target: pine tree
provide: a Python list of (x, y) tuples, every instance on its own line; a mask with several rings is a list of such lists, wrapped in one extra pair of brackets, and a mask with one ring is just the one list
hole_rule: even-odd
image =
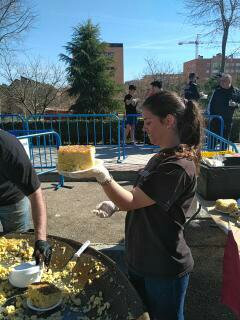
[(60, 59), (64, 61), (67, 65), (68, 80), (70, 85), (69, 94), (77, 97), (76, 102), (71, 108), (74, 113), (107, 113), (116, 110), (117, 104), (118, 103), (115, 98), (118, 88), (113, 79), (113, 71), (109, 69), (112, 63), (112, 59), (105, 55), (105, 51), (107, 44), (100, 40), (100, 30), (98, 25), (93, 25), (90, 19), (87, 22), (76, 27), (73, 34), (72, 41), (67, 43), (65, 47), (66, 50), (69, 55), (60, 54)]

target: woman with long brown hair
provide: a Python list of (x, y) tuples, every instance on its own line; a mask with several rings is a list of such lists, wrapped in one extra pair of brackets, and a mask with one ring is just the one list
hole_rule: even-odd
[(184, 320), (184, 301), (189, 279), (189, 274), (192, 270), (194, 264), (191, 252), (184, 238), (184, 224), (186, 220), (186, 214), (190, 207), (196, 190), (196, 167), (199, 160), (202, 123), (200, 111), (195, 103), (191, 101), (183, 102), (179, 96), (171, 92), (163, 91), (146, 99), (143, 105), (144, 128), (148, 135), (152, 144), (160, 146), (160, 152), (153, 156), (142, 171), (140, 171), (132, 191), (128, 191), (115, 182), (104, 166), (92, 169), (88, 176), (95, 177), (102, 186), (105, 193), (111, 201), (106, 201), (100, 204), (95, 211), (100, 217), (109, 217), (120, 208), (121, 211), (127, 211), (125, 230), (126, 256), (130, 280), (140, 295), (147, 307), (152, 319), (177, 320)]

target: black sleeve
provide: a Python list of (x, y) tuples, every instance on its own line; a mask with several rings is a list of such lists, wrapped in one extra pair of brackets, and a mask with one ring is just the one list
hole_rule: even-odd
[(127, 99), (128, 100), (129, 100), (133, 97), (129, 94), (127, 94), (126, 96), (125, 94), (124, 101), (125, 103)]
[(161, 207), (165, 210), (169, 210), (172, 205), (180, 196), (184, 191), (186, 187), (187, 175), (184, 169), (177, 165), (171, 164), (164, 164), (166, 165), (161, 165), (161, 169), (156, 170), (152, 173), (137, 185), (141, 190), (153, 200)]
[(27, 196), (28, 196), (37, 190), (40, 186), (40, 182), (38, 177), (25, 150), (21, 143), (16, 138), (12, 136), (13, 137), (8, 137), (8, 141), (6, 142), (4, 150), (2, 150), (1, 165), (4, 169), (5, 178), (13, 183)]
[(196, 101), (197, 100), (200, 98), (200, 95), (198, 91), (197, 85), (192, 85), (192, 89), (193, 97)]

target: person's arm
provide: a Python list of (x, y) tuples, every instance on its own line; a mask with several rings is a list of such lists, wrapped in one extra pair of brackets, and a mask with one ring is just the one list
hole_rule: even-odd
[(133, 210), (153, 205), (153, 204), (157, 203), (166, 207), (170, 206), (177, 195), (179, 190), (182, 192), (182, 185), (184, 181), (185, 171), (175, 165), (166, 165), (162, 167), (158, 171), (153, 173), (146, 177), (131, 191), (126, 190), (115, 181), (113, 179), (107, 169), (103, 165), (92, 169), (85, 173), (81, 173), (81, 178), (90, 178), (95, 177), (110, 200), (121, 210), (126, 211)]
[(36, 191), (29, 195), (29, 199), (31, 203), (31, 207), (33, 223), (34, 224), (35, 236), (35, 240), (46, 240), (47, 219), (46, 207), (41, 187), (39, 187)]
[(52, 246), (48, 243), (46, 230), (47, 228), (47, 218), (46, 207), (41, 187), (39, 187), (36, 191), (29, 195), (28, 197), (31, 203), (32, 218), (33, 220), (35, 236), (35, 243), (33, 257), (34, 255), (37, 265), (42, 261), (45, 263), (46, 267), (48, 267), (50, 263), (52, 254)]
[(35, 236), (35, 243), (33, 257), (34, 255), (37, 265), (42, 261), (45, 263), (46, 267), (48, 267), (50, 263), (52, 254), (52, 246), (48, 243), (46, 231), (47, 227), (47, 218), (46, 207), (41, 187), (39, 187), (36, 191), (29, 195), (28, 197), (31, 203), (32, 217), (34, 226)]
[(124, 101), (125, 104), (128, 105), (132, 104), (133, 100), (133, 96), (132, 96), (129, 94), (125, 96)]
[(153, 200), (143, 192), (140, 188), (136, 187), (131, 191), (129, 191), (125, 189), (116, 182), (117, 181), (112, 180), (111, 182), (105, 185), (102, 185), (104, 191), (110, 200), (114, 202), (114, 203), (119, 209), (123, 211), (127, 211), (141, 208), (149, 206), (154, 204), (156, 202)]
[[(161, 206), (163, 206), (166, 208), (170, 207), (175, 200), (178, 195), (185, 187), (185, 183), (188, 179), (185, 171), (181, 168), (175, 165), (167, 164), (163, 166), (158, 171), (151, 174), (147, 177), (139, 182), (138, 186), (134, 187), (132, 191), (128, 191), (122, 187), (116, 182), (113, 180), (111, 180), (107, 177), (105, 181), (109, 181), (107, 183), (103, 183), (102, 186), (104, 191), (110, 200), (114, 202), (117, 207), (121, 210), (128, 211), (150, 206), (156, 203)], [(107, 172), (106, 167), (105, 169), (105, 175)], [(103, 180), (101, 176), (99, 180)], [(98, 182), (99, 178), (100, 177), (97, 177)]]
[(126, 99), (125, 101), (126, 105), (129, 105), (133, 103), (133, 98), (131, 97), (130, 99)]

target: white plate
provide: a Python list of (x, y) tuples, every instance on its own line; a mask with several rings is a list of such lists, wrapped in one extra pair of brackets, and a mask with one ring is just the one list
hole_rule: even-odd
[(221, 213), (227, 214), (230, 215), (235, 214), (239, 214), (240, 213), (239, 209), (238, 211), (231, 212), (227, 212), (223, 210), (218, 210), (220, 209), (215, 208), (215, 210)]
[(103, 164), (103, 160), (101, 159), (95, 159), (95, 165), (92, 167), (87, 169), (76, 171), (69, 172), (67, 171), (58, 171), (59, 174), (65, 176), (65, 177), (76, 178), (81, 178), (81, 176), (82, 174), (87, 172)]
[(27, 299), (27, 305), (29, 309), (40, 312), (43, 312), (52, 310), (57, 307), (62, 303), (62, 297), (58, 302), (50, 307), (46, 308), (40, 308), (36, 307), (33, 305), (31, 303), (30, 299)]

